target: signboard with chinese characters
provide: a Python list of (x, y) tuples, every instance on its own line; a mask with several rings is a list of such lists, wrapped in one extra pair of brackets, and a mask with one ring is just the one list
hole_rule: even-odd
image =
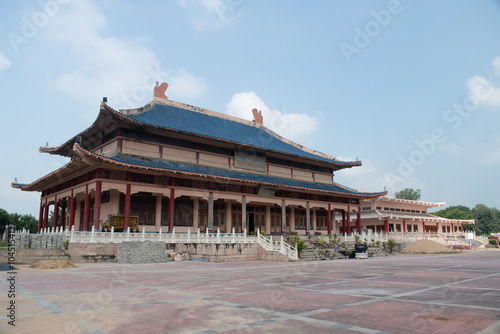
[(259, 190), (259, 191), (258, 195), (261, 196), (270, 197), (274, 197), (275, 191), (276, 189), (274, 188), (261, 186)]
[(249, 150), (239, 149), (235, 149), (234, 168), (240, 168), (260, 172), (267, 172), (266, 165), (266, 158), (265, 154)]

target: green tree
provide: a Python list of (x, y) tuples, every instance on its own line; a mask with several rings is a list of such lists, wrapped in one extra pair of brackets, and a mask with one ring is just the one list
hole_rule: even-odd
[(17, 213), (13, 213), (9, 215), (10, 217), (10, 223), (14, 224), (16, 226), (16, 230), (20, 230), (24, 229), (29, 230), (30, 233), (37, 233), (38, 227), (38, 220), (34, 217), (32, 215), (24, 214), (26, 215), (21, 215)]
[(477, 204), (471, 211), (472, 217), (476, 222), (474, 228), (478, 234), (489, 234), (493, 232), (500, 232), (500, 213), (498, 209), (494, 208), (490, 208), (483, 204)]
[(471, 210), (469, 207), (461, 205), (456, 205), (458, 206), (451, 206), (441, 210), (431, 213), (433, 214), (440, 217), (451, 219), (468, 220), (473, 219), (472, 216)]
[(5, 209), (0, 209), (0, 234), (5, 230), (5, 226), (9, 224), (14, 224), (16, 230), (22, 230), (23, 228), (27, 230), (31, 233), (38, 233), (38, 220), (34, 216), (26, 214), (22, 215), (17, 213), (8, 213)]
[(406, 188), (396, 193), (395, 194), (395, 198), (402, 199), (412, 200), (417, 201), (421, 198), (421, 191), (420, 189)]
[(474, 230), (478, 234), (489, 234), (493, 232), (500, 232), (500, 211), (495, 208), (490, 208), (483, 204), (478, 204), (472, 209), (462, 205), (452, 206), (432, 213), (435, 214), (434, 215), (449, 219), (470, 220), (475, 220), (475, 224), (467, 224), (463, 226), (466, 231), (470, 231)]
[[(434, 215), (441, 217), (450, 219), (465, 220), (473, 220), (472, 212), (470, 208), (466, 206), (460, 205), (451, 206), (441, 210), (431, 213)], [(471, 231), (476, 230), (476, 226), (472, 224), (464, 224), (464, 231)]]
[[(0, 209), (0, 234), (5, 230), (5, 226), (9, 224), (10, 222), (10, 216), (7, 211), (3, 210), (5, 209)], [(1, 235), (0, 236), (1, 239)]]

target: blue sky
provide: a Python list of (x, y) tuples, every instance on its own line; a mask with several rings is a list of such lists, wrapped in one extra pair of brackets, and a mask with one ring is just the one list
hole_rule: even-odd
[(473, 206), (479, 203), (499, 207), (500, 193), (500, 37), (500, 0), (465, 1), (461, 0), (435, 1), (314, 1), (210, 0), (146, 1), (99, 0), (0, 1), (0, 79), (3, 128), (0, 135), (0, 207), (10, 212), (30, 213), (38, 217), (39, 195), (9, 188), (16, 177), (19, 182), (30, 183), (66, 163), (67, 159), (37, 152), (41, 145), (57, 146), (90, 125), (98, 114), (100, 102), (105, 95), (113, 108), (136, 108), (152, 100), (152, 86), (156, 80), (169, 82), (167, 93), (170, 99), (252, 120), (251, 108), (257, 107), (263, 111), (265, 125), (280, 134), (306, 146), (342, 159), (360, 159), (364, 166), (336, 173), (335, 181), (360, 190), (379, 191), (386, 188), (390, 194), (407, 187), (420, 188), (424, 201)]

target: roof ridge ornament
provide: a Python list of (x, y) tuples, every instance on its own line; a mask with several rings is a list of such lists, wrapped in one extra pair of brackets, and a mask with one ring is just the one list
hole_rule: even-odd
[(166, 82), (163, 82), (160, 86), (158, 81), (157, 80), (155, 87), (154, 88), (154, 99), (162, 99), (167, 100), (168, 98), (165, 94), (165, 93), (169, 86)]
[(254, 122), (258, 124), (259, 125), (263, 125), (263, 120), (262, 111), (258, 110), (257, 108), (253, 108), (252, 111), (254, 118)]

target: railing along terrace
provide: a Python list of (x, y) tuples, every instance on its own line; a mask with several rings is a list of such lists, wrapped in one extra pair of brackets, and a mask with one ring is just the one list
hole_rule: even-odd
[(358, 236), (359, 236), (359, 240), (362, 242), (369, 242), (367, 243), (380, 241), (381, 242), (387, 242), (388, 240), (388, 234), (384, 232), (376, 233), (378, 232), (373, 232), (369, 231), (368, 233), (363, 231), (361, 234), (354, 232), (350, 235), (344, 234), (344, 235), (340, 237), (342, 242), (355, 242)]
[(72, 230), (69, 235), (71, 242), (94, 243), (94, 242), (107, 243), (111, 242), (116, 243), (120, 243), (123, 241), (159, 241), (167, 243), (253, 243), (257, 242), (257, 238), (246, 234), (246, 230), (242, 233), (235, 233), (234, 227), (232, 233), (221, 233), (219, 228), (217, 232), (209, 232), (208, 229), (204, 233), (197, 229), (197, 233), (191, 233), (190, 228), (187, 233), (176, 233), (175, 228), (172, 231), (172, 233), (163, 233), (161, 227), (159, 233), (146, 233), (144, 227), (141, 233), (131, 233), (129, 228), (123, 232), (115, 232), (113, 226), (110, 232), (97, 232), (93, 229), (89, 232), (81, 232)]
[(257, 243), (269, 251), (276, 251), (292, 259), (298, 259), (297, 249), (288, 244), (283, 240), (283, 236), (279, 239), (273, 239), (272, 236), (268, 237), (261, 234), (259, 228), (256, 236), (247, 235), (246, 228), (243, 233), (235, 233), (234, 227), (231, 233), (221, 233), (219, 228), (216, 232), (209, 232), (208, 229), (204, 233), (197, 229), (197, 233), (192, 234), (189, 228), (188, 233), (176, 233), (174, 228), (171, 233), (162, 233), (162, 229), (157, 233), (146, 233), (144, 227), (141, 233), (131, 233), (130, 228), (125, 232), (114, 232), (113, 226), (110, 232), (97, 232), (93, 229), (89, 232), (80, 232), (72, 230), (69, 234), (69, 238), (70, 242), (90, 243), (120, 243), (124, 241), (152, 241), (170, 243)]

